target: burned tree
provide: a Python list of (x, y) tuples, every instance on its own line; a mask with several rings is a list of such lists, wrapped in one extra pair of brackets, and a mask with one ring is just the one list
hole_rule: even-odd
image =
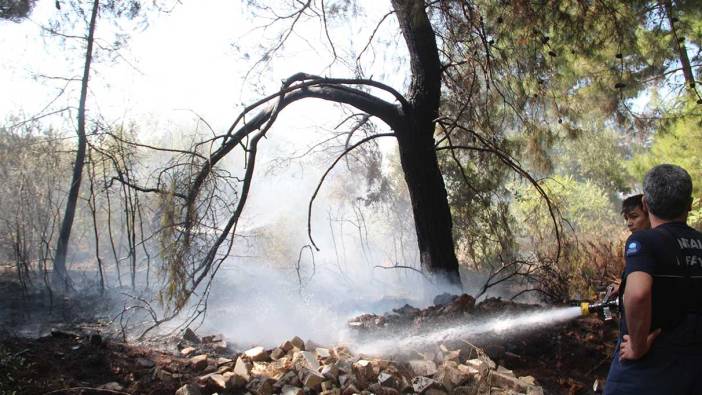
[[(166, 287), (162, 297), (173, 302), (180, 309), (199, 285), (206, 284), (198, 295), (207, 297), (212, 278), (231, 250), (238, 223), (248, 197), (257, 157), (258, 144), (271, 128), (280, 113), (290, 104), (305, 99), (317, 99), (349, 106), (361, 112), (361, 123), (372, 117), (387, 125), (391, 133), (372, 133), (352, 144), (350, 132), (345, 149), (324, 173), (308, 207), (308, 232), (311, 245), (315, 247), (310, 217), (317, 192), (331, 170), (344, 156), (361, 145), (381, 137), (394, 137), (397, 141), (402, 172), (409, 192), (422, 270), (455, 286), (460, 286), (459, 265), (454, 248), (451, 213), (444, 181), (436, 151), (465, 149), (434, 138), (443, 129), (457, 129), (456, 133), (472, 131), (455, 127), (460, 120), (441, 115), (443, 78), (449, 65), (443, 64), (438, 44), (442, 39), (438, 37), (429, 14), (431, 6), (420, 0), (393, 0), (390, 15), (394, 13), (408, 51), (411, 81), (407, 93), (403, 95), (389, 85), (367, 78), (334, 78), (298, 73), (285, 80), (280, 90), (246, 107), (227, 131), (195, 146), (192, 155), (171, 167), (171, 182), (161, 182), (155, 189), (166, 195), (161, 232), (162, 254), (166, 261)], [(501, 150), (489, 139), (478, 135), (475, 145), (483, 152), (496, 154), (499, 161), (523, 176), (529, 176), (508, 153)], [(246, 173), (240, 178), (223, 175), (222, 160), (238, 148), (243, 148)], [(222, 203), (225, 188), (237, 194), (235, 198)], [(286, 18), (294, 19), (314, 2), (301, 3), (301, 11)], [(235, 190), (227, 186), (231, 181), (240, 186)], [(222, 213), (227, 216), (226, 222), (218, 219)], [(205, 231), (215, 229), (216, 235)]]
[[(393, 6), (410, 53), (412, 76), (412, 85), (406, 97), (387, 85), (368, 79), (350, 79), (326, 78), (300, 73), (288, 78), (278, 92), (255, 103), (245, 110), (221, 139), (221, 144), (200, 167), (187, 191), (183, 204), (184, 210), (183, 227), (185, 232), (179, 240), (179, 245), (190, 246), (191, 234), (203, 218), (198, 210), (204, 203), (202, 196), (213, 169), (225, 156), (248, 140), (245, 151), (247, 156), (246, 172), (236, 207), (223, 230), (198, 263), (194, 265), (193, 288), (219, 267), (218, 250), (234, 232), (247, 198), (255, 163), (258, 143), (266, 134), (282, 110), (291, 103), (304, 99), (313, 98), (349, 105), (387, 124), (393, 132), (372, 135), (349, 147), (344, 153), (367, 141), (380, 137), (395, 137), (398, 142), (402, 167), (412, 203), (421, 262), (425, 269), (455, 284), (460, 284), (458, 269), (451, 232), (451, 218), (445, 189), (434, 147), (434, 129), (439, 110), (441, 82), (441, 67), (434, 33), (422, 1), (394, 1)], [(370, 93), (369, 89), (377, 89), (390, 94), (395, 100), (390, 102)], [(248, 119), (247, 115), (268, 102), (273, 102), (269, 108)]]

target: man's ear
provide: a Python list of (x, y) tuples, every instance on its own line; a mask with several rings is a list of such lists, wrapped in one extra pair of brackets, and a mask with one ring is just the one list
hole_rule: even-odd
[(642, 196), (642, 201), (643, 211), (648, 214), (649, 212), (649, 208), (646, 196)]

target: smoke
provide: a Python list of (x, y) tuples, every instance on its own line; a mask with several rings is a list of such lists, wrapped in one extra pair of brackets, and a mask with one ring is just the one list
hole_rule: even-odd
[(393, 166), (384, 154), (382, 160), (372, 152), (361, 152), (333, 170), (321, 189), (312, 211), (312, 235), (320, 251), (313, 248), (307, 234), (307, 209), (310, 198), (325, 168), (338, 153), (338, 147), (281, 166), (275, 158), (295, 157), (295, 152), (286, 151), (288, 141), (281, 135), (273, 134), (259, 154), (262, 159), (256, 170), (250, 196), (238, 232), (241, 236), (234, 244), (234, 256), (228, 259), (217, 274), (211, 291), (206, 318), (201, 331), (222, 334), (232, 343), (244, 347), (251, 345), (275, 346), (294, 336), (328, 345), (347, 341), (349, 337), (346, 326), (348, 319), (363, 313), (382, 313), (407, 304), (422, 307), (429, 305), (437, 294), (458, 291), (445, 284), (439, 284), (420, 273), (413, 219), (404, 182), (397, 174), (392, 182), (399, 182), (402, 187), (388, 192), (383, 198), (369, 203), (367, 198), (373, 186), (366, 175), (370, 173), (392, 177), (388, 170)]
[(358, 267), (342, 272), (336, 266), (329, 263), (319, 263), (315, 274), (301, 283), (296, 270), (273, 267), (266, 265), (237, 263), (220, 270), (213, 286), (206, 319), (201, 330), (208, 333), (222, 333), (232, 343), (242, 347), (257, 345), (272, 347), (295, 336), (321, 344), (330, 345), (350, 342), (351, 338), (346, 324), (349, 319), (363, 313), (382, 313), (407, 304), (423, 307), (431, 303), (435, 295), (445, 291), (449, 287), (430, 283), (419, 274)]

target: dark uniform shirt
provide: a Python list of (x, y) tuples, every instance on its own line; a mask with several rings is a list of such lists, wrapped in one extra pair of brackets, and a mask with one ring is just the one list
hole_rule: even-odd
[[(660, 225), (654, 229), (644, 230), (633, 233), (628, 239), (625, 246), (625, 255), (626, 263), (623, 282), (625, 290), (627, 274), (638, 271), (648, 273), (653, 277), (652, 298), (652, 316), (651, 331), (661, 327), (664, 333), (654, 342), (654, 346), (678, 346), (689, 349), (697, 344), (702, 351), (702, 234), (681, 222), (673, 222)], [(624, 307), (621, 302), (622, 314), (620, 324), (621, 336), (628, 333), (625, 320)]]

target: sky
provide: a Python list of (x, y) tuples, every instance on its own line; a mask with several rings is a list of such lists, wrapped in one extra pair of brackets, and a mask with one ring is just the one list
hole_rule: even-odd
[[(256, 55), (275, 37), (276, 25), (266, 31), (257, 28), (269, 22), (265, 18), (252, 18), (251, 10), (238, 1), (183, 1), (170, 13), (148, 14), (148, 28), (131, 30), (128, 22), (121, 23), (131, 35), (126, 46), (119, 51), (119, 58), (114, 62), (103, 56), (93, 64), (89, 108), (114, 120), (128, 118), (170, 123), (192, 119), (192, 110), (217, 127), (226, 127), (235, 117), (241, 106), (274, 91), (283, 79), (299, 71), (351, 76), (351, 70), (337, 63), (331, 70), (327, 68), (331, 58), (325, 35), (317, 23), (301, 23), (281, 52), (271, 63), (271, 69), (259, 75), (255, 73), (245, 84), (243, 77), (257, 59)], [(65, 84), (65, 80), (44, 78), (39, 76), (80, 78), (84, 50), (73, 40), (68, 40), (65, 47), (55, 37), (42, 37), (40, 26), (45, 26), (57, 13), (53, 1), (38, 1), (29, 21), (20, 23), (0, 22), (0, 50), (5, 54), (0, 61), (0, 89), (12, 93), (0, 96), (0, 117), (5, 118), (20, 111), (28, 115), (38, 114)], [(335, 38), (335, 45), (342, 54), (363, 47), (369, 35), (369, 21), (378, 20), (387, 10), (390, 2), (363, 2), (367, 16), (330, 24), (330, 32)], [(103, 19), (98, 21), (98, 41), (105, 44), (113, 38), (113, 25)], [(72, 94), (54, 104), (53, 108), (72, 105), (76, 99), (79, 81), (69, 83)], [(386, 81), (396, 86), (404, 82), (393, 74), (388, 74), (396, 81)], [(388, 17), (383, 25), (391, 27), (396, 22)], [(79, 28), (73, 34), (81, 34)]]
[[(114, 59), (98, 49), (92, 68), (87, 108), (90, 115), (103, 117), (112, 125), (136, 123), (141, 141), (167, 147), (184, 148), (184, 139), (173, 137), (191, 134), (196, 127), (205, 128), (196, 117), (201, 117), (219, 133), (224, 133), (245, 105), (277, 90), (282, 80), (297, 72), (345, 77), (353, 77), (352, 69), (340, 61), (329, 67), (332, 57), (325, 33), (316, 21), (300, 22), (295, 32), (266, 69), (258, 69), (245, 81), (245, 75), (251, 69), (262, 50), (269, 47), (284, 24), (276, 24), (268, 29), (260, 28), (271, 22), (263, 11), (256, 13), (241, 1), (198, 0), (184, 1), (168, 13), (149, 13), (146, 27), (121, 19), (119, 27), (131, 35)], [(21, 23), (0, 21), (0, 52), (11, 55), (0, 58), (0, 90), (11, 93), (0, 95), (0, 119), (16, 118), (23, 119), (68, 107), (77, 107), (84, 52), (81, 40), (61, 40), (42, 33), (41, 28), (58, 16), (53, 1), (39, 0), (29, 19)], [(259, 221), (273, 220), (289, 209), (273, 202), (281, 190), (313, 188), (319, 173), (300, 165), (289, 171), (271, 175), (267, 170), (268, 161), (302, 152), (328, 134), (343, 117), (337, 106), (314, 99), (293, 104), (282, 113), (264, 145), (259, 168), (267, 174), (266, 181), (254, 184), (255, 199), (247, 207), (246, 214), (257, 217)], [(329, 21), (330, 35), (341, 58), (356, 58), (352, 54), (365, 46), (375, 25), (390, 8), (389, 1), (363, 1), (362, 16)], [(377, 35), (386, 41), (366, 52), (364, 66), (375, 79), (385, 82), (402, 91), (407, 73), (398, 69), (405, 65), (397, 59), (405, 48), (398, 48), (396, 22), (393, 18), (386, 18)], [(43, 121), (57, 128), (70, 138), (75, 136), (75, 111), (69, 114), (45, 117)], [(97, 44), (104, 46), (114, 40), (116, 29), (112, 20), (103, 16), (97, 23)], [(63, 31), (76, 35), (84, 34), (85, 25), (78, 24), (73, 31), (66, 25)], [(388, 151), (395, 148), (391, 139), (380, 139)], [(68, 92), (56, 99), (58, 93), (66, 86)], [(303, 193), (298, 199), (307, 199), (309, 194)], [(65, 78), (77, 79), (68, 83)]]

